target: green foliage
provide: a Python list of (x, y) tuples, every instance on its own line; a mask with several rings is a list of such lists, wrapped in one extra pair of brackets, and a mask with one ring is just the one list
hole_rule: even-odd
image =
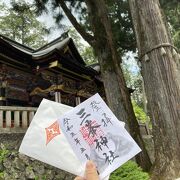
[(134, 100), (137, 104), (138, 106), (143, 107), (144, 107), (144, 99), (143, 86), (142, 75), (141, 77), (140, 71), (137, 65), (137, 63), (134, 56), (136, 55), (128, 52), (127, 55), (123, 57), (122, 66), (123, 72), (125, 79), (127, 87), (132, 89), (135, 91), (131, 94), (132, 100)]
[(136, 45), (135, 36), (133, 32), (133, 28), (132, 22), (130, 16), (130, 12), (129, 7), (128, 0), (106, 0), (106, 4), (108, 5), (109, 16), (111, 20), (112, 28), (114, 39), (116, 43), (119, 54), (122, 55), (126, 52), (129, 51), (136, 51)]
[[(0, 149), (0, 163), (2, 163), (6, 158), (9, 154), (10, 153), (8, 149), (7, 150), (5, 146), (1, 144)], [(0, 171), (0, 180), (4, 178), (4, 172), (2, 171)]]
[(8, 151), (4, 146), (2, 148), (1, 146), (0, 153), (0, 162), (1, 162), (6, 158), (9, 153), (9, 149)]
[(141, 123), (145, 123), (148, 119), (148, 117), (144, 111), (141, 107), (137, 105), (135, 101), (132, 101), (133, 108), (135, 113), (135, 115), (138, 121), (143, 122)]
[(124, 75), (126, 81), (127, 87), (131, 88), (135, 91), (131, 94), (132, 103), (133, 107), (137, 120), (143, 123), (149, 120), (149, 119), (145, 112), (143, 108), (144, 108), (146, 102), (144, 102), (145, 100), (145, 93), (143, 93), (143, 84), (142, 77), (140, 73), (139, 68), (138, 68), (134, 57), (130, 57), (126, 56), (127, 57), (123, 58), (122, 66)]
[(46, 180), (46, 178), (47, 180), (46, 175), (44, 175), (40, 178), (39, 176), (35, 176), (35, 180)]
[[(110, 18), (111, 18), (112, 27), (114, 39), (116, 43), (118, 51), (121, 54), (127, 51), (132, 50), (130, 51), (135, 51), (136, 47), (135, 39), (132, 28), (132, 23), (130, 20), (130, 16), (128, 2), (127, 0), (120, 1), (118, 0), (106, 0), (106, 3), (108, 7), (109, 13), (108, 13)], [(89, 16), (87, 9), (87, 2), (83, 0), (65, 0), (62, 2), (65, 2), (74, 17), (78, 23), (78, 27), (80, 27), (86, 32), (92, 35), (93, 35), (93, 30), (91, 30), (95, 27), (91, 27), (90, 23), (91, 16)], [(38, 13), (48, 12), (47, 11), (47, 7), (50, 6), (49, 10), (53, 15), (57, 24), (57, 26), (62, 24), (62, 20), (65, 16), (66, 17), (62, 10), (60, 3), (60, 1), (54, 0), (34, 0)]]
[(28, 3), (24, 1), (16, 1), (11, 1), (11, 5), (12, 6), (8, 7), (4, 4), (0, 4), (1, 15), (0, 18), (0, 32), (3, 36), (4, 35), (29, 47), (36, 48), (40, 47), (46, 43), (44, 39), (45, 34), (46, 36), (47, 30), (45, 26), (45, 25), (39, 22), (35, 13), (35, 9)]
[(135, 162), (131, 161), (129, 161), (123, 165), (111, 174), (110, 179), (111, 180), (150, 180), (150, 178), (148, 174), (148, 173), (143, 172), (141, 168), (139, 167), (138, 166)]
[(4, 172), (0, 172), (0, 179), (1, 180), (1, 178), (4, 178)]
[(83, 42), (81, 37), (76, 30), (72, 27), (71, 27), (68, 32), (68, 34), (73, 40), (76, 45), (76, 46), (80, 53), (83, 59), (86, 63), (88, 65), (95, 63), (97, 63), (97, 59), (94, 54), (93, 49), (93, 48), (88, 45), (84, 45), (84, 42)]
[(84, 47), (84, 49), (81, 54), (83, 58), (87, 65), (93, 64), (98, 62), (98, 61), (94, 54), (93, 49), (92, 47), (88, 46), (86, 47)]
[(178, 0), (160, 0), (160, 2), (164, 11), (166, 16), (167, 16), (167, 20), (169, 24), (171, 33), (172, 33), (173, 40), (176, 47), (180, 49), (180, 1)]
[(178, 32), (177, 30), (174, 34), (173, 39), (175, 45), (179, 50), (180, 48), (180, 29)]
[(45, 174), (42, 178), (42, 180), (46, 180), (46, 176)]

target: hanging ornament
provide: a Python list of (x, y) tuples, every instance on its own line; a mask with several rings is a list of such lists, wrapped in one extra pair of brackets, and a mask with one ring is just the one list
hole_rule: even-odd
[(162, 56), (166, 55), (166, 52), (164, 48), (162, 46), (161, 49), (161, 54)]
[(138, 67), (141, 68), (142, 68), (142, 65), (140, 61), (137, 61)]
[(180, 54), (178, 52), (177, 57), (178, 55), (178, 60), (180, 60)]
[(149, 61), (150, 60), (148, 55), (146, 53), (144, 57), (145, 58), (145, 62)]
[(179, 61), (180, 59), (180, 54), (178, 53), (177, 52), (173, 47), (173, 51), (172, 54), (176, 61)]
[(176, 56), (178, 54), (176, 50), (173, 48), (173, 53), (172, 51), (173, 56)]

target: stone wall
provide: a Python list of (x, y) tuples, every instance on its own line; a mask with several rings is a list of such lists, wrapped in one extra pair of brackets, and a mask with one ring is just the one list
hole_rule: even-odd
[[(24, 133), (0, 133), (0, 180), (17, 180), (15, 179), (22, 180), (72, 180), (74, 179), (74, 175), (72, 175), (64, 171), (62, 171), (56, 168), (41, 162), (34, 159), (18, 153), (18, 150), (22, 140)], [(144, 140), (150, 156), (151, 160), (154, 161), (154, 151), (152, 137), (150, 136), (144, 136), (143, 138)]]
[(17, 180), (15, 179), (22, 180), (52, 180), (73, 180), (74, 176), (64, 171), (62, 171), (56, 168), (41, 162), (34, 159), (18, 153), (18, 150), (24, 135), (23, 133), (15, 133), (11, 134), (0, 134), (0, 180)]

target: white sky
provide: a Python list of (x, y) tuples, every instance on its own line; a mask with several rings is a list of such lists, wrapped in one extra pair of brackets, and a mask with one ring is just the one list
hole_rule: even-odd
[[(54, 18), (53, 20), (53, 15), (51, 14), (47, 14), (43, 13), (40, 17), (36, 18), (41, 22), (44, 23), (48, 28), (58, 26), (56, 26)], [(61, 33), (65, 32), (61, 29), (57, 29), (53, 30), (51, 34), (44, 38), (49, 42), (55, 39), (61, 35)], [(68, 19), (66, 18), (65, 17), (62, 21), (62, 25), (63, 24), (67, 26), (72, 26), (72, 25)], [(5, 3), (6, 5), (10, 6), (10, 0), (0, 0), (1, 1)], [(85, 45), (87, 46), (88, 44), (87, 42), (82, 39), (81, 38), (81, 42)], [(29, 3), (33, 2), (33, 0), (24, 0)]]

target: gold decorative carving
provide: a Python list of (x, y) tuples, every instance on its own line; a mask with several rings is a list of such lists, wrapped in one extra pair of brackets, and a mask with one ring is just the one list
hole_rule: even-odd
[(80, 84), (79, 89), (77, 93), (78, 96), (87, 97), (89, 97), (98, 92), (97, 86), (95, 82), (93, 81), (87, 81), (84, 83)]
[(6, 97), (0, 97), (0, 101), (5, 101), (6, 99)]
[(36, 87), (30, 94), (30, 96), (36, 95), (40, 93), (48, 93), (52, 91), (61, 90), (63, 87), (63, 85), (53, 85), (49, 87), (50, 88), (44, 89), (44, 90), (39, 87)]
[(87, 90), (83, 89), (77, 92), (77, 96), (82, 97), (88, 98), (92, 96), (93, 95), (87, 92), (85, 91)]
[(49, 64), (49, 68), (56, 67), (60, 66), (59, 65), (59, 63), (57, 59), (56, 61), (54, 61), (50, 63)]
[(68, 50), (69, 52), (69, 46), (67, 45), (64, 49), (64, 55)]
[(63, 77), (62, 78), (62, 84), (60, 85), (51, 85), (49, 88), (45, 89), (41, 89), (40, 87), (36, 87), (30, 94), (30, 96), (37, 95), (43, 93), (47, 94), (48, 93), (57, 91), (61, 91), (69, 94), (74, 95), (81, 97), (89, 98), (89, 97), (98, 92), (97, 84), (92, 81), (87, 81), (83, 83), (80, 84), (78, 88), (77, 86), (77, 82), (73, 80)]
[(40, 93), (49, 93), (49, 92), (61, 90), (61, 91), (72, 94), (73, 94), (77, 93), (71, 89), (67, 88), (65, 88), (63, 84), (61, 85), (53, 85), (46, 89), (44, 89), (44, 90), (39, 87), (36, 87), (30, 94), (30, 96), (36, 95)]

